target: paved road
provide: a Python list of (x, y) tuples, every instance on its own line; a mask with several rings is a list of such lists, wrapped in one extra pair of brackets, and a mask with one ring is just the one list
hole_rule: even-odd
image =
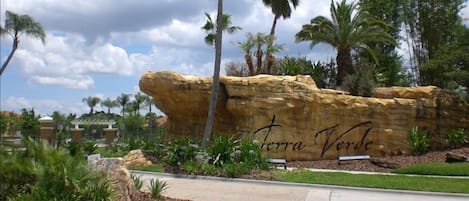
[(353, 188), (316, 185), (307, 185), (276, 182), (255, 181), (240, 179), (224, 179), (209, 177), (199, 177), (195, 178), (181, 177), (175, 177), (175, 175), (147, 173), (134, 171), (147, 185), (150, 179), (155, 178), (166, 181), (169, 187), (165, 192), (164, 195), (176, 198), (187, 199), (195, 201), (274, 201), (377, 201), (397, 201), (401, 200), (406, 201), (469, 201), (469, 195), (451, 194), (429, 193), (402, 191), (392, 191), (375, 189)]

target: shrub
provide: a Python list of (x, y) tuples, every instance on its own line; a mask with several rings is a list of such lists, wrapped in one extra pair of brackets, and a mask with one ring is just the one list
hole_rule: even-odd
[(113, 194), (109, 182), (104, 175), (91, 171), (81, 157), (72, 157), (62, 149), (54, 149), (46, 145), (29, 140), (25, 140), (26, 151), (20, 152), (15, 152), (8, 156), (6, 160), (1, 159), (0, 166), (2, 170), (0, 174), (0, 189), (2, 192), (0, 195), (0, 200), (63, 200), (67, 201), (104, 200), (109, 200), (113, 198)]
[(226, 164), (228, 163), (232, 163), (237, 154), (239, 154), (239, 151), (235, 149), (238, 143), (239, 142), (232, 137), (222, 136), (217, 136), (210, 145), (207, 150), (210, 160), (211, 158), (210, 162), (216, 167), (223, 167), (225, 163)]
[(225, 177), (238, 177), (241, 175), (249, 173), (252, 170), (246, 164), (240, 163), (233, 163), (231, 164), (226, 164), (223, 168), (223, 173)]
[(461, 128), (459, 129), (450, 130), (447, 134), (446, 143), (452, 148), (457, 148), (461, 147), (465, 144), (468, 143), (468, 135), (466, 134), (464, 129)]
[(345, 84), (347, 89), (350, 93), (351, 95), (368, 97), (372, 96), (373, 90), (375, 88), (376, 84), (374, 80), (373, 73), (371, 69), (370, 70), (368, 66), (363, 66), (358, 68), (354, 74), (348, 75), (346, 76), (345, 80)]
[(98, 147), (98, 146), (95, 142), (91, 141), (85, 141), (87, 142), (83, 142), (82, 145), (83, 151), (87, 154), (94, 154), (96, 151)]
[(267, 169), (268, 167), (268, 163), (266, 159), (262, 156), (262, 150), (256, 141), (248, 140), (242, 140), (239, 147), (240, 153), (240, 157), (238, 161), (236, 162), (241, 162), (247, 164), (252, 168)]
[(166, 189), (167, 191), (168, 186), (166, 182), (156, 179), (151, 179), (150, 182), (150, 193), (152, 198), (160, 198), (162, 194)]
[(180, 139), (177, 139), (169, 143), (167, 148), (166, 150), (166, 154), (163, 159), (166, 163), (172, 167), (177, 167), (185, 163), (185, 162), (194, 160), (196, 156), (199, 151), (199, 147), (194, 141), (189, 138), (184, 138)]
[(428, 151), (430, 147), (430, 135), (425, 131), (420, 131), (417, 126), (408, 133), (408, 141), (410, 145), (411, 150), (413, 154), (418, 155), (422, 154)]

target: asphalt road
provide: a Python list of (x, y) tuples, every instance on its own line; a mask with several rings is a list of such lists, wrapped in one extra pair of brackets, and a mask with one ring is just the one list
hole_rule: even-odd
[(469, 201), (469, 195), (459, 194), (435, 193), (407, 191), (401, 191), (361, 188), (356, 188), (332, 186), (285, 183), (281, 182), (270, 182), (253, 180), (237, 179), (231, 179), (211, 177), (191, 177), (154, 173), (148, 173), (137, 171), (131, 171), (136, 175), (140, 176), (147, 186), (150, 179), (158, 179), (166, 181), (169, 187), (163, 194), (170, 197), (198, 201), (397, 201), (401, 200), (406, 201)]

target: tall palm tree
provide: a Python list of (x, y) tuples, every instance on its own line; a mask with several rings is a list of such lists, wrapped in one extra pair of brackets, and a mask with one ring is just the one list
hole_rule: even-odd
[[(213, 46), (215, 41), (216, 35), (216, 28), (217, 26), (215, 22), (213, 22), (212, 17), (207, 13), (205, 13), (207, 20), (205, 24), (200, 28), (203, 29), (207, 34), (207, 35), (204, 39), (206, 44), (212, 46)], [(233, 26), (231, 20), (231, 15), (227, 14), (223, 14), (222, 17), (222, 23), (221, 28), (222, 26), (222, 31), (225, 31), (231, 34), (237, 31), (242, 29), (241, 27), (237, 26)]]
[[(292, 11), (292, 7), (295, 8), (299, 5), (299, 0), (263, 0), (264, 5), (270, 7), (274, 16), (274, 18), (272, 24), (270, 33), (270, 37), (268, 41), (268, 50), (273, 44), (273, 43), (275, 36), (275, 31), (277, 23), (277, 21), (281, 16), (284, 19), (290, 18)], [(267, 61), (272, 61), (272, 57), (270, 53), (268, 52), (267, 51), (266, 58), (266, 64), (265, 62), (267, 73), (270, 73), (271, 69), (273, 63)]]
[(125, 109), (126, 105), (130, 102), (130, 94), (126, 94), (122, 93), (119, 97), (116, 98), (118, 99), (116, 99), (118, 103), (119, 103), (122, 108), (122, 115), (123, 117), (125, 113)]
[(331, 1), (331, 7), (330, 9), (332, 20), (328, 19), (323, 16), (319, 16), (312, 19), (310, 23), (303, 25), (302, 30), (295, 35), (297, 42), (307, 41), (311, 41), (311, 48), (320, 43), (325, 43), (330, 45), (337, 49), (337, 54), (336, 61), (338, 66), (337, 81), (337, 86), (341, 86), (346, 76), (353, 73), (352, 52), (353, 47), (363, 49), (369, 53), (374, 59), (376, 63), (377, 61), (372, 49), (368, 44), (373, 43), (395, 43), (394, 38), (386, 31), (391, 27), (386, 23), (376, 19), (363, 10), (358, 9), (357, 5), (353, 3), (348, 4), (343, 0), (340, 3)]
[(118, 104), (117, 100), (113, 100), (108, 97), (109, 98), (104, 99), (106, 100), (101, 101), (101, 106), (103, 106), (107, 108), (108, 109), (107, 114), (110, 115), (110, 110), (115, 107), (118, 107), (119, 106), (119, 102)]
[(145, 97), (146, 95), (140, 92), (137, 92), (134, 96), (135, 100), (135, 104), (136, 110), (135, 112), (138, 114), (140, 114), (140, 106), (144, 103), (145, 99)]
[(94, 107), (102, 100), (98, 97), (94, 97), (90, 96), (89, 97), (83, 98), (82, 101), (87, 104), (90, 108), (90, 113), (89, 113), (90, 115), (94, 113)]
[(212, 86), (211, 93), (210, 102), (208, 111), (207, 120), (202, 141), (202, 149), (207, 149), (209, 141), (211, 137), (215, 114), (217, 99), (218, 95), (219, 81), (220, 74), (222, 42), (222, 29), (220, 28), (223, 24), (222, 18), (223, 14), (223, 0), (218, 0), (218, 6), (216, 26), (215, 45), (215, 55), (214, 70)]
[(2, 65), (0, 72), (0, 76), (2, 75), (7, 66), (11, 60), (18, 47), (20, 40), (20, 36), (25, 35), (34, 38), (39, 38), (44, 44), (46, 35), (41, 25), (37, 22), (31, 17), (27, 15), (19, 15), (9, 11), (4, 12), (6, 16), (4, 28), (0, 27), (0, 34), (3, 35), (7, 35), (7, 34), (11, 36), (13, 40), (12, 48), (7, 58)]

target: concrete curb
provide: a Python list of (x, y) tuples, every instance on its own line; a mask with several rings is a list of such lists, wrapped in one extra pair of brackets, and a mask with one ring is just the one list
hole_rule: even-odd
[(433, 196), (452, 197), (456, 197), (469, 198), (469, 194), (455, 193), (433, 192), (422, 191), (400, 190), (389, 189), (369, 188), (360, 187), (342, 186), (333, 185), (313, 184), (299, 183), (285, 182), (262, 180), (245, 179), (237, 178), (230, 178), (209, 176), (191, 175), (174, 174), (166, 173), (158, 173), (145, 171), (133, 170), (129, 170), (131, 173), (146, 174), (165, 177), (178, 178), (187, 179), (210, 180), (228, 182), (253, 183), (281, 186), (289, 186), (308, 187), (321, 188), (327, 190), (336, 189), (340, 189), (360, 191), (368, 191), (377, 192), (405, 194), (426, 195)]

